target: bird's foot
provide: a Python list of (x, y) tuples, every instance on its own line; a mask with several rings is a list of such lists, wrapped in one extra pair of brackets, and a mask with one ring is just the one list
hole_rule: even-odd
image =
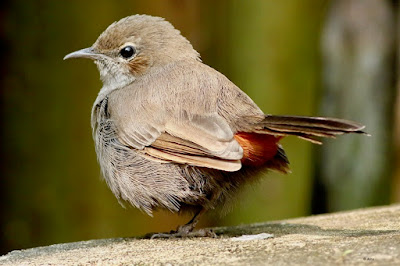
[(197, 237), (205, 237), (216, 238), (217, 236), (213, 230), (211, 229), (203, 229), (193, 230), (193, 226), (192, 226), (188, 224), (187, 225), (179, 226), (177, 230), (175, 231), (173, 230), (169, 233), (160, 233), (152, 234), (150, 238), (151, 239), (163, 238), (166, 239), (178, 238)]

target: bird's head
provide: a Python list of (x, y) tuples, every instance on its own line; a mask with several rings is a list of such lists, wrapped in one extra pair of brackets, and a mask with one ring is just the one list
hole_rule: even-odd
[(157, 69), (175, 61), (186, 60), (199, 60), (199, 54), (193, 48), (189, 41), (184, 37), (168, 22), (162, 18), (145, 15), (134, 15), (122, 19), (112, 24), (102, 33), (91, 47), (79, 50), (66, 55), (63, 59), (78, 58), (88, 58), (94, 60), (99, 70), (101, 79), (105, 87), (114, 89), (126, 86), (152, 69)]

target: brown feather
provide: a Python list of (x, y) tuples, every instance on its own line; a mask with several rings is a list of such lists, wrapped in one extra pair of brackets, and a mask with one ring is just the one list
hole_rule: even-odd
[(201, 146), (189, 141), (185, 140), (181, 138), (175, 137), (169, 134), (165, 133), (162, 133), (151, 145), (151, 146), (157, 149), (174, 153), (185, 154), (189, 154), (193, 155), (204, 156), (209, 155)]
[(240, 160), (232, 160), (220, 158), (214, 155), (204, 147), (192, 142), (163, 132), (149, 147), (144, 148), (144, 154), (150, 159), (161, 162), (165, 162), (191, 165), (194, 166), (211, 168), (230, 172), (237, 171), (241, 168), (241, 164)]
[(136, 57), (128, 64), (130, 71), (133, 75), (140, 75), (144, 73), (150, 65), (150, 60), (145, 56), (139, 54), (137, 57)]
[(321, 141), (315, 139), (314, 137), (322, 137), (335, 138), (336, 135), (340, 135), (348, 133), (353, 133), (366, 134), (363, 130), (365, 126), (355, 122), (336, 118), (314, 117), (292, 116), (284, 116), (266, 115), (264, 120), (258, 123), (255, 131), (259, 133), (279, 135), (280, 136), (293, 135), (316, 144), (321, 144)]
[(185, 154), (174, 153), (166, 151), (155, 149), (147, 146), (144, 150), (145, 154), (150, 156), (154, 158), (158, 161), (161, 160), (167, 162), (171, 162), (181, 164), (185, 164), (194, 166), (203, 167), (231, 172), (237, 171), (241, 169), (241, 164), (240, 160), (224, 160), (219, 158), (202, 156), (197, 156)]
[(303, 128), (317, 128), (343, 132), (364, 133), (366, 133), (361, 130), (365, 128), (365, 126), (361, 124), (351, 121), (337, 118), (317, 117), (291, 116), (266, 115), (264, 119), (261, 123), (267, 126), (278, 125), (284, 125), (297, 126)]

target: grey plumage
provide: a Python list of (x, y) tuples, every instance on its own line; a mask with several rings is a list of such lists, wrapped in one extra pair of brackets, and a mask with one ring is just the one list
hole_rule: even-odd
[[(336, 119), (265, 115), (250, 98), (222, 74), (202, 63), (198, 54), (191, 45), (171, 24), (160, 18), (143, 15), (134, 15), (111, 24), (100, 36), (92, 47), (69, 54), (64, 58), (87, 57), (96, 61), (103, 84), (92, 110), (92, 128), (99, 163), (106, 182), (118, 199), (127, 202), (151, 215), (154, 209), (165, 208), (175, 212), (186, 210), (207, 210), (231, 197), (243, 184), (254, 178), (256, 172), (269, 169), (288, 173), (288, 159), (278, 143), (280, 136), (293, 135), (318, 143), (315, 137), (332, 137), (346, 133), (361, 133), (363, 126), (354, 122)], [(255, 160), (249, 160), (250, 164), (245, 163), (245, 157), (262, 156), (262, 151), (257, 150), (262, 143), (270, 145), (271, 157), (254, 167)], [(134, 52), (132, 57), (125, 58), (120, 51), (126, 47)], [(190, 225), (192, 230), (196, 222), (196, 215)], [(252, 146), (253, 137), (259, 142)], [(249, 134), (237, 136), (240, 132)]]

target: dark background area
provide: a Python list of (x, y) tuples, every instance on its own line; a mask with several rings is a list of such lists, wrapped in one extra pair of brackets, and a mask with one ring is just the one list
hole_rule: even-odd
[(1, 118), (0, 248), (1, 254), (11, 250), (50, 244), (100, 238), (137, 236), (148, 232), (169, 231), (189, 218), (165, 212), (156, 213), (154, 219), (133, 208), (123, 209), (101, 179), (91, 136), (90, 111), (101, 85), (96, 67), (89, 61), (61, 60), (68, 53), (92, 45), (100, 33), (111, 23), (131, 14), (146, 14), (165, 17), (190, 40), (204, 62), (224, 74), (253, 98), (266, 114), (323, 115), (351, 119), (366, 124), (370, 136), (344, 136), (336, 140), (328, 140), (320, 147), (295, 138), (284, 139), (282, 143), (291, 162), (292, 174), (286, 176), (272, 173), (255, 185), (244, 188), (231, 212), (222, 217), (218, 211), (208, 213), (199, 226), (232, 225), (290, 218), (312, 214), (400, 202), (400, 165), (396, 156), (399, 152), (399, 105), (395, 103), (398, 87), (398, 7), (395, 1), (369, 0), (300, 0), (268, 1), (210, 0), (104, 1), (84, 1), (17, 0), (10, 2), (2, 1), (0, 15), (0, 50)]

